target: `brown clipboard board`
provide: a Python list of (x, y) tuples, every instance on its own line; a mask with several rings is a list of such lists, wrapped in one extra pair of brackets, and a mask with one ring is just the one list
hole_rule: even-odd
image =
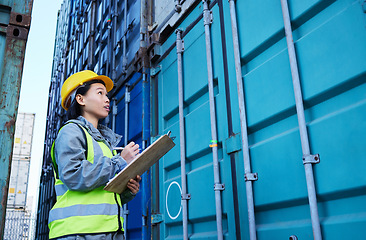
[(134, 179), (138, 175), (142, 175), (146, 171), (153, 165), (162, 157), (175, 146), (174, 142), (172, 140), (167, 134), (163, 135), (148, 147), (129, 164), (120, 172), (116, 176), (110, 180), (104, 188), (104, 190), (121, 194), (127, 187), (127, 184), (130, 179)]

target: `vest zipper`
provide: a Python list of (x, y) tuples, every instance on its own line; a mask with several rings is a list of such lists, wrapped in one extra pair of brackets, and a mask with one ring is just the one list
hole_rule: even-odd
[(120, 217), (121, 217), (121, 207), (118, 202), (117, 195), (118, 194), (114, 193), (114, 197), (117, 205), (118, 207), (118, 224), (119, 226), (118, 231), (124, 232), (122, 230), (122, 225)]

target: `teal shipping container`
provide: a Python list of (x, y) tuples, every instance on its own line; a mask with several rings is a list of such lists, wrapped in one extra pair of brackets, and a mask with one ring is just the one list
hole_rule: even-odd
[(205, 7), (205, 1), (181, 1), (181, 17), (173, 21), (175, 14), (161, 31), (167, 38), (152, 54), (151, 82), (152, 86), (152, 135), (160, 135), (172, 130), (176, 145), (153, 169), (152, 210), (152, 239), (344, 239), (361, 238), (365, 235), (366, 219), (366, 160), (364, 152), (366, 148), (366, 37), (365, 1), (354, 0), (268, 1), (218, 1), (210, 1)]

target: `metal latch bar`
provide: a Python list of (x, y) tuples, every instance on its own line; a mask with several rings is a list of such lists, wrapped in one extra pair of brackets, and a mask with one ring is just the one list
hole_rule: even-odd
[(190, 200), (191, 198), (191, 194), (182, 194), (181, 197), (182, 200)]
[(225, 184), (214, 184), (214, 191), (221, 191), (225, 190)]
[(320, 162), (320, 158), (319, 154), (314, 154), (316, 155), (303, 155), (303, 164), (309, 164), (307, 163), (316, 164)]
[(247, 173), (243, 176), (245, 176), (245, 181), (257, 181), (258, 179), (258, 173)]

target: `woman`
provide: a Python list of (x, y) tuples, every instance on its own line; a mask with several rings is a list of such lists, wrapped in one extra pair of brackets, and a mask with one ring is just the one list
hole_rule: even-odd
[(114, 87), (111, 79), (105, 76), (100, 76), (88, 69), (74, 74), (65, 81), (61, 90), (61, 105), (67, 112), (68, 121), (60, 130), (51, 150), (51, 155), (55, 171), (55, 187), (57, 200), (49, 215), (50, 239), (83, 239), (87, 240), (106, 239), (124, 239), (123, 228), (122, 205), (134, 198), (139, 190), (140, 175), (130, 180), (127, 186), (127, 190), (120, 195), (103, 190), (106, 183), (129, 164), (139, 152), (139, 146), (131, 141), (119, 155), (113, 149), (121, 141), (121, 136), (116, 134), (110, 129), (102, 125), (98, 125), (98, 121), (108, 116), (109, 110), (109, 100), (106, 94)]

